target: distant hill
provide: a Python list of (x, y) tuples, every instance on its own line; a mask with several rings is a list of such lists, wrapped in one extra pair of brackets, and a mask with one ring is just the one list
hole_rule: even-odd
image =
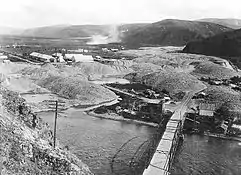
[(241, 56), (241, 29), (237, 30), (227, 32), (211, 37), (205, 39), (201, 41), (196, 41), (188, 43), (184, 49), (183, 50), (184, 52), (201, 54), (219, 56)]
[(122, 24), (118, 26), (118, 29), (121, 33), (132, 32), (146, 26), (150, 24), (151, 23), (131, 23), (129, 24)]
[(201, 19), (196, 21), (211, 22), (217, 24), (218, 24), (234, 29), (241, 29), (241, 19), (227, 18), (227, 19), (211, 18), (204, 18), (206, 19)]
[(200, 40), (220, 33), (232, 30), (230, 28), (217, 24), (205, 22), (193, 21), (189, 21), (172, 19), (168, 19), (162, 21), (150, 24), (141, 25), (140, 27), (136, 27), (135, 30), (131, 30), (126, 32), (123, 36), (122, 41), (131, 45), (140, 44), (160, 45), (165, 46), (181, 46), (185, 45), (190, 41), (196, 40)]
[(25, 30), (22, 34), (24, 36), (40, 37), (59, 38), (72, 38), (85, 37), (89, 37), (95, 35), (102, 35), (107, 36), (111, 28), (109, 25), (58, 25), (54, 26), (50, 26), (34, 28)]
[(21, 33), (22, 31), (22, 29), (12, 28), (13, 27), (0, 26), (0, 35), (16, 35)]
[(241, 59), (237, 57), (241, 57), (241, 29), (237, 30), (227, 32), (208, 38), (201, 41), (196, 41), (188, 43), (184, 49), (183, 48), (183, 52), (190, 53), (200, 54), (216, 56), (226, 57), (230, 60), (236, 65), (241, 68)]

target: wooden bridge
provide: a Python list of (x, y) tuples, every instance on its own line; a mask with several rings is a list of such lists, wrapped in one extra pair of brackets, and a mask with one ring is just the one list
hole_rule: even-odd
[(187, 108), (187, 106), (191, 99), (195, 93), (196, 92), (188, 92), (185, 96), (182, 102), (177, 109), (173, 114), (166, 126), (166, 129), (156, 149), (152, 158), (143, 173), (143, 175), (166, 175), (170, 174), (170, 170), (175, 154), (180, 138), (182, 138), (182, 132), (183, 126), (185, 119), (185, 115)]

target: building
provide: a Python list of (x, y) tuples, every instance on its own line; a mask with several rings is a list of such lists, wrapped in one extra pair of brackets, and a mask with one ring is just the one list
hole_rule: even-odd
[(77, 62), (93, 62), (94, 60), (94, 58), (90, 55), (76, 54), (65, 54), (65, 60), (71, 60)]
[(216, 109), (217, 105), (214, 103), (202, 103), (202, 101), (199, 105), (199, 115), (204, 116), (214, 116), (214, 113)]
[(33, 52), (30, 54), (31, 58), (38, 60), (36, 61), (49, 62), (55, 62), (56, 59), (53, 57), (49, 55), (39, 53), (35, 52)]
[(62, 53), (55, 53), (51, 55), (54, 57), (59, 57), (63, 55)]
[(55, 58), (56, 58), (57, 62), (65, 62), (64, 57), (62, 53), (55, 53), (51, 55)]
[(115, 52), (120, 51), (118, 49), (114, 48), (109, 50), (113, 51), (111, 52)]
[(4, 60), (8, 59), (8, 56), (4, 55), (0, 55), (0, 60)]

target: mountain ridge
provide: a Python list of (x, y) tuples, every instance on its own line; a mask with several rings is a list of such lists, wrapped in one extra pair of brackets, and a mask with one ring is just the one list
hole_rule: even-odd
[(154, 23), (148, 24), (142, 27), (132, 31), (126, 32), (125, 36), (122, 39), (124, 43), (133, 44), (148, 44), (166, 46), (182, 46), (186, 45), (189, 41), (200, 40), (224, 32), (232, 30), (233, 29), (218, 24), (210, 23), (206, 22), (192, 21), (173, 19), (168, 19), (160, 21)]
[(241, 27), (241, 19), (231, 18), (203, 18), (205, 19), (200, 19), (196, 21), (210, 22), (218, 24), (234, 29), (240, 29)]

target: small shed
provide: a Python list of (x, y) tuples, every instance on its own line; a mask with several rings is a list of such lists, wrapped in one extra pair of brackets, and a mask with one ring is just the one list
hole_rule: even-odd
[(65, 54), (65, 59), (70, 60), (75, 60), (77, 62), (93, 62), (94, 60), (94, 58), (90, 55), (76, 54)]
[(217, 105), (214, 103), (200, 103), (199, 106), (199, 115), (204, 116), (214, 116), (214, 113)]
[(0, 60), (3, 60), (8, 59), (8, 56), (4, 55), (0, 55)]

